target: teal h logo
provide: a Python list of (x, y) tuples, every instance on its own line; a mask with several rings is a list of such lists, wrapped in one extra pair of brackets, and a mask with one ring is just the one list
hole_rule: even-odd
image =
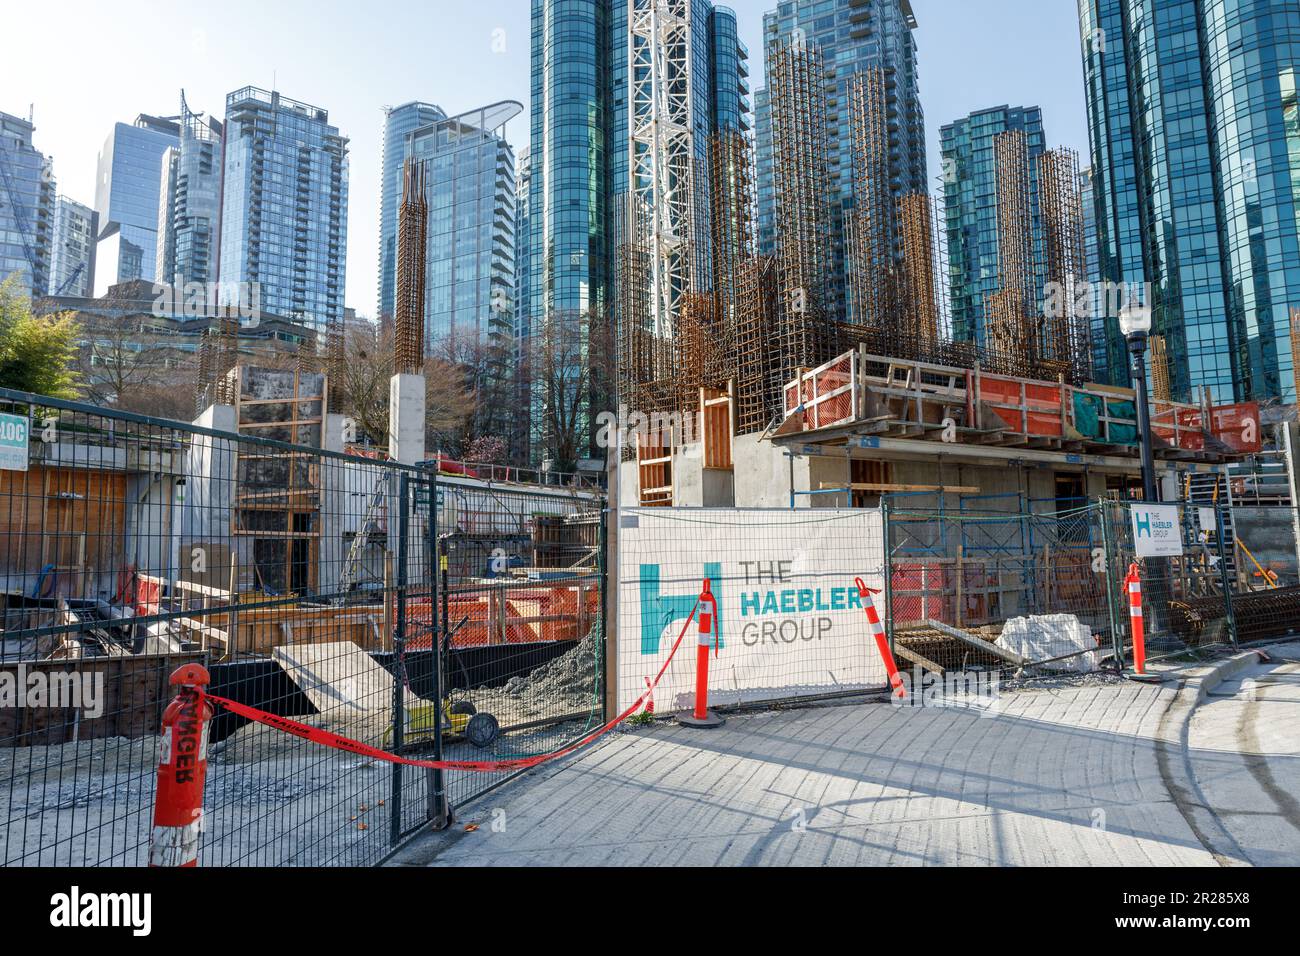
[(1135, 515), (1135, 529), (1138, 537), (1144, 536), (1152, 537), (1151, 515), (1148, 511), (1147, 513), (1139, 513)]
[[(640, 570), (641, 651), (644, 657), (660, 654), (662, 633), (675, 621), (683, 621), (688, 618), (699, 597), (698, 586), (692, 593), (667, 595), (660, 593), (661, 570), (658, 564), (642, 564)], [(718, 605), (718, 616), (715, 626), (719, 646), (723, 646), (723, 601), (721, 585), (721, 562), (707, 562), (704, 566), (700, 581), (707, 577), (712, 581), (711, 589)]]

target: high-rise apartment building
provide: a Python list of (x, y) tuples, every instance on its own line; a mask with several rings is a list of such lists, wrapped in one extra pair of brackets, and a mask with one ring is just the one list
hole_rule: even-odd
[(224, 137), (224, 178), (221, 221), (219, 281), (224, 291), (256, 285), (262, 309), (320, 331), (340, 327), (343, 320), (348, 188), (348, 142), (329, 121), (327, 110), (283, 97), (279, 92), (247, 87), (227, 95)]
[[(780, 43), (789, 46), (807, 45), (820, 53), (824, 66), (827, 97), (826, 126), (829, 146), (830, 230), (832, 260), (827, 291), (830, 316), (843, 321), (850, 315), (850, 292), (846, 280), (846, 222), (854, 207), (852, 125), (849, 109), (854, 74), (879, 68), (883, 71), (885, 107), (889, 136), (890, 191), (895, 200), (909, 193), (925, 191), (927, 178), (924, 118), (920, 98), (915, 31), (918, 25), (909, 0), (786, 0), (763, 16), (764, 46)], [(773, 134), (771, 126), (770, 91), (759, 93), (755, 140), (758, 182), (757, 233), (760, 253), (775, 253), (776, 196), (773, 187)]]
[(222, 181), (221, 122), (213, 118), (206, 118), (189, 110), (182, 92), (179, 143), (167, 149), (162, 159), (161, 172), (156, 273), (157, 282), (177, 285), (216, 282)]
[[(1300, 68), (1300, 4), (1288, 0), (1079, 0), (1101, 280), (1150, 287), (1154, 334), (1164, 337), (1171, 396), (1178, 400), (1193, 400), (1207, 386), (1217, 399), (1296, 399), (1295, 309), (1300, 306), (1300, 105), (1296, 93)], [(1127, 381), (1126, 360), (1116, 317), (1107, 315), (1105, 344), (1111, 379)]]
[(396, 248), (398, 228), (398, 209), (401, 198), (404, 161), (407, 155), (407, 137), (416, 130), (447, 118), (445, 112), (436, 105), (415, 101), (385, 110), (385, 123), (381, 162), (381, 192), (378, 308), (376, 313), (381, 319), (393, 317), (396, 283)]
[[(987, 343), (986, 307), (989, 297), (998, 291), (1002, 272), (999, 244), (998, 175), (994, 146), (998, 136), (1008, 132), (1023, 133), (1028, 161), (1030, 216), (1035, 254), (1032, 261), (1041, 267), (1041, 226), (1036, 203), (1038, 159), (1046, 149), (1040, 108), (1003, 106), (978, 111), (941, 128), (940, 141), (949, 269), (952, 333), (954, 340)], [(1030, 279), (1033, 290), (1044, 287), (1041, 275)]]
[(156, 269), (161, 173), (164, 153), (180, 142), (180, 127), (176, 119), (140, 114), (132, 124), (117, 123), (100, 152), (98, 160), (95, 205), (100, 233), (96, 255), (95, 295), (103, 296), (111, 285), (138, 279), (154, 281)]
[(52, 296), (89, 297), (93, 294), (97, 227), (97, 214), (89, 207), (60, 195), (56, 201), (52, 233), (48, 293)]
[(48, 160), (33, 144), (33, 125), (31, 121), (0, 112), (0, 282), (15, 274), (22, 291), (34, 296), (46, 295), (49, 280), (55, 197), (55, 187)]
[(472, 343), (485, 343), (489, 336), (505, 337), (513, 354), (516, 238), (514, 154), (504, 132), (505, 125), (524, 111), (521, 103), (505, 101), (431, 123), (408, 133), (406, 151), (411, 160), (425, 164), (427, 176), (426, 199), (428, 206), (425, 309), (426, 353), (438, 343), (447, 345), (453, 355)]

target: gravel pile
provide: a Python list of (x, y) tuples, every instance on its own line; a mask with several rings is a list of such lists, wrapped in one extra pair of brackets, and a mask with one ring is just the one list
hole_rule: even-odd
[(586, 637), (563, 655), (525, 675), (515, 676), (500, 688), (482, 688), (469, 692), (467, 696), (478, 709), (492, 713), (504, 727), (515, 723), (555, 716), (586, 712), (599, 703), (595, 699), (600, 659), (600, 628), (594, 627)]

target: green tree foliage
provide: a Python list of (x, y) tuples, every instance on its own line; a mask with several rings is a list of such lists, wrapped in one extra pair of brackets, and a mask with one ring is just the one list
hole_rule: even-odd
[(76, 351), (77, 324), (71, 312), (37, 317), (32, 313), (31, 298), (20, 291), (16, 276), (11, 276), (0, 284), (0, 387), (60, 398), (76, 398), (75, 377), (71, 367)]

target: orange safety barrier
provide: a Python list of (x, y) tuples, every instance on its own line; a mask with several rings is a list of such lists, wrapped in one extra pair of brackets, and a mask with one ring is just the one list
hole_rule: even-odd
[[(583, 589), (583, 613), (579, 613), (579, 588), (572, 585), (550, 587), (495, 589), (453, 595), (448, 598), (448, 622), (453, 627), (459, 625), (452, 639), (452, 647), (463, 647), (579, 640), (586, 636), (583, 621), (589, 627), (601, 611), (599, 589), (593, 585)], [(425, 625), (432, 624), (434, 611), (428, 601), (408, 603), (407, 622)], [(431, 635), (425, 634), (408, 638), (406, 646), (411, 651), (431, 648)]]
[(708, 687), (709, 653), (711, 648), (716, 657), (720, 650), (717, 620), (717, 602), (711, 591), (711, 579), (705, 578), (702, 591), (697, 602), (699, 627), (697, 648), (695, 700), (692, 714), (688, 717), (679, 717), (678, 722), (686, 726), (704, 729), (715, 728), (725, 723), (725, 719), (708, 710)]
[(1132, 563), (1124, 582), (1125, 589), (1129, 597), (1131, 633), (1132, 632), (1135, 672), (1139, 675), (1145, 675), (1145, 642), (1140, 573), (1137, 563)]
[(183, 665), (171, 675), (170, 684), (178, 689), (177, 695), (164, 712), (163, 718), (153, 824), (148, 860), (149, 867), (196, 867), (202, 831), (202, 806), (207, 763), (208, 722), (213, 715), (213, 707), (203, 699), (204, 689), (210, 682), (209, 672), (198, 663)]
[(1035, 436), (1062, 437), (1064, 390), (1060, 384), (1042, 383), (1019, 379), (981, 374), (978, 385), (981, 402), (1013, 432)]
[(887, 636), (877, 610), (874, 604), (873, 595), (881, 593), (879, 589), (870, 589), (860, 577), (855, 582), (867, 616), (871, 632), (883, 661), (894, 696), (899, 699), (906, 698), (906, 690), (890, 647)]

